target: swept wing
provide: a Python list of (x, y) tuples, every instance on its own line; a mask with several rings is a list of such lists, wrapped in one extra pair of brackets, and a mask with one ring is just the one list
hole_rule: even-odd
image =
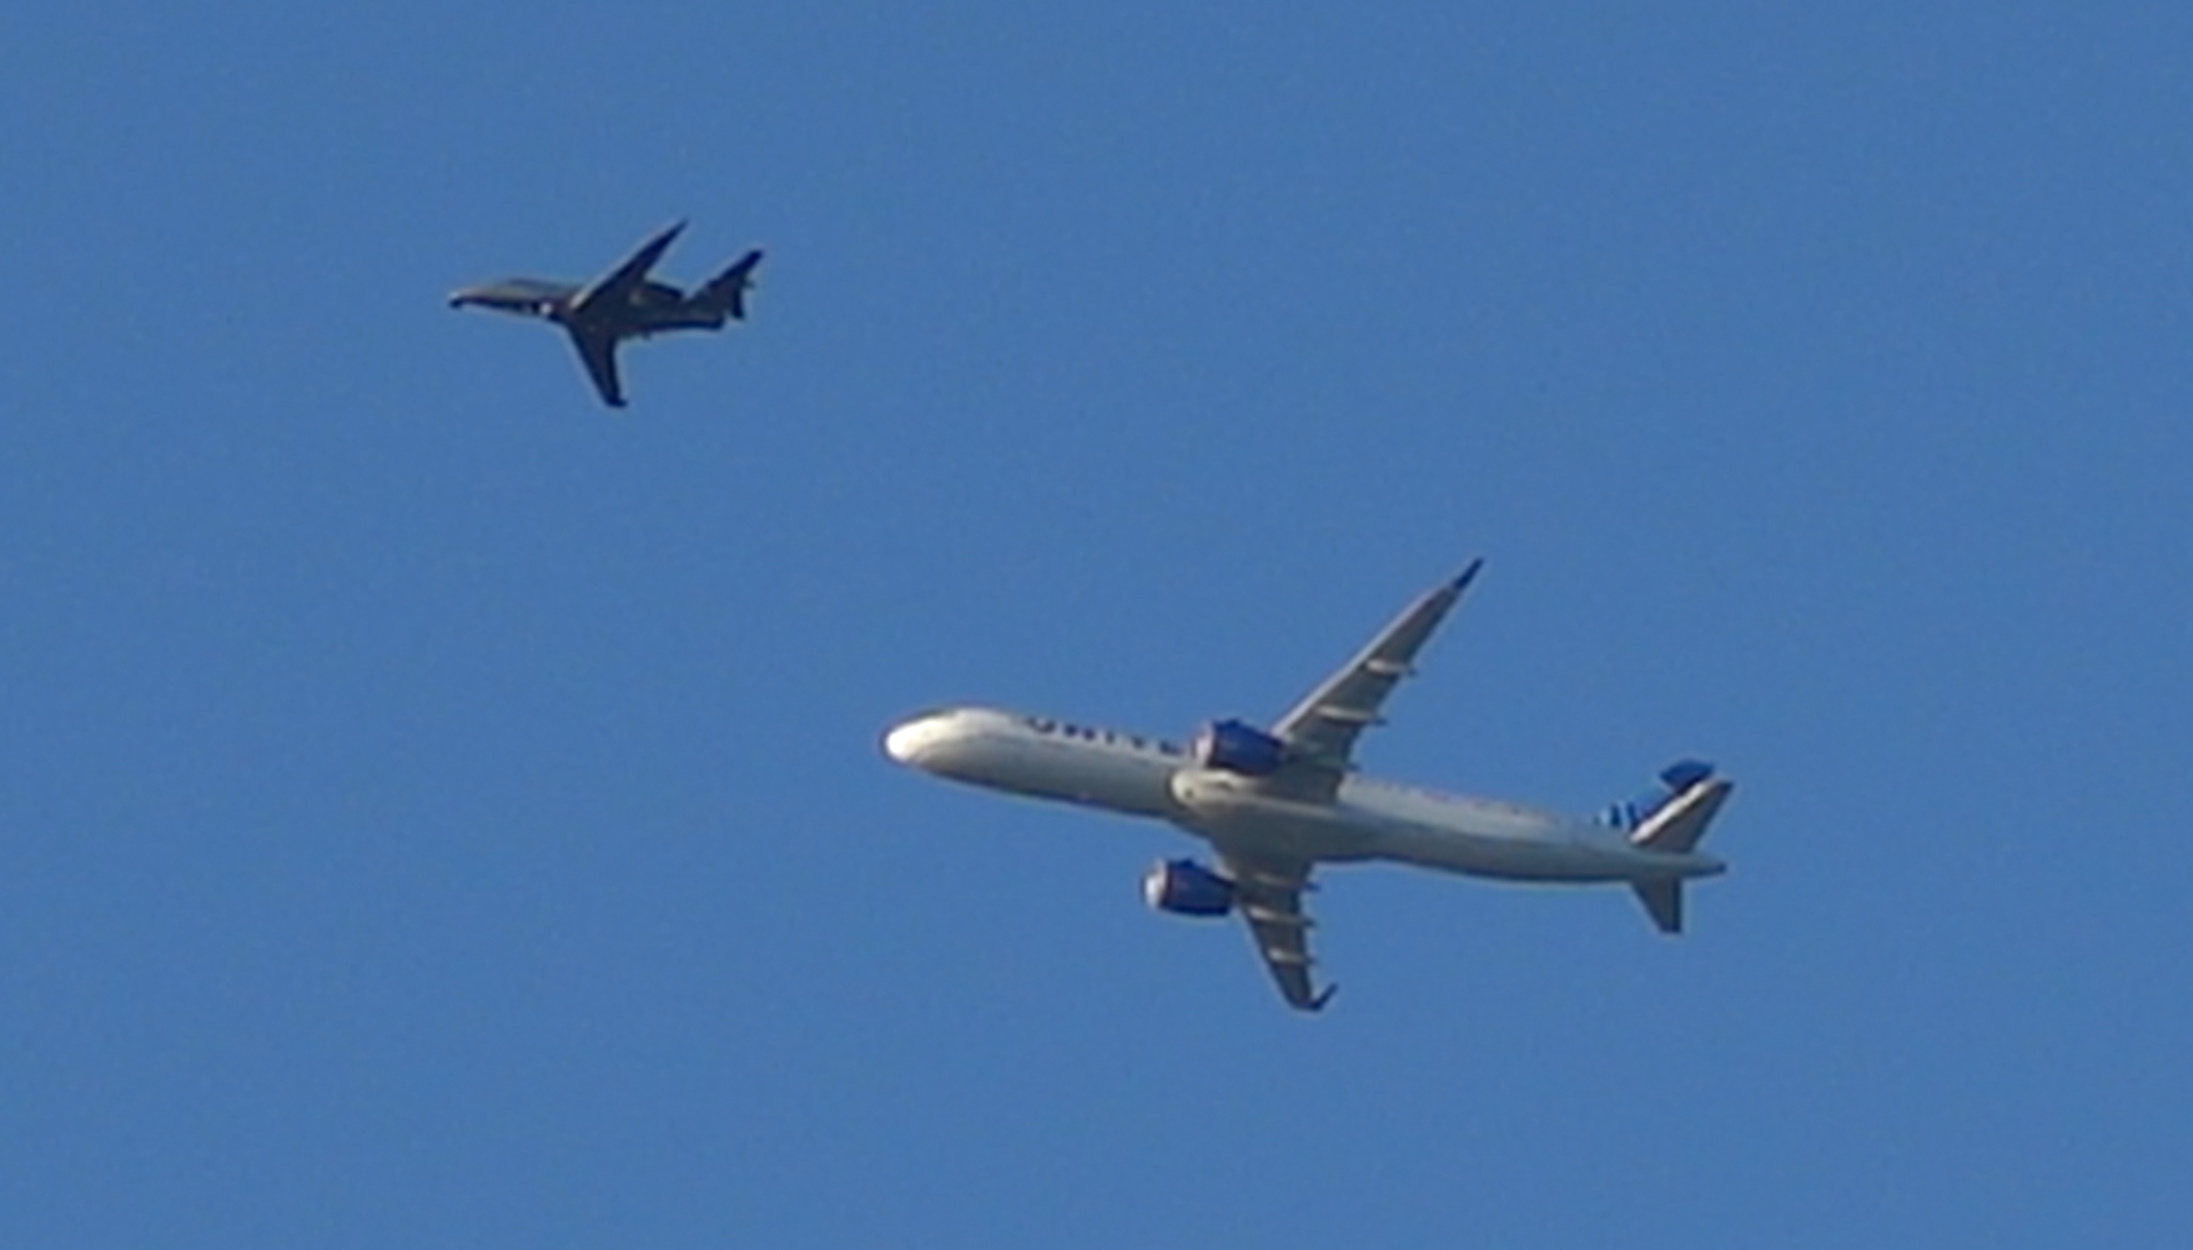
[(626, 402), (622, 395), (616, 359), (617, 337), (613, 332), (596, 327), (574, 325), (567, 328), (591, 379), (604, 402), (613, 407), (624, 407)]
[(1221, 846), (1218, 851), (1221, 865), (1234, 884), (1237, 909), (1247, 923), (1253, 941), (1285, 1000), (1298, 1010), (1319, 1011), (1327, 1004), (1335, 986), (1317, 992), (1312, 975), (1313, 961), (1308, 949), (1308, 931), (1314, 924), (1302, 911), (1302, 895), (1311, 888), (1309, 862)]
[(645, 242), (619, 266), (583, 290), (572, 303), (571, 314), (575, 320), (584, 320), (599, 313), (628, 305), (650, 271), (685, 227), (684, 220), (668, 226)]
[(1401, 680), (1413, 671), (1414, 658), (1482, 568), (1482, 558), (1472, 562), (1456, 579), (1426, 594), (1411, 604), (1347, 664), (1324, 681), (1274, 725), (1271, 733), (1289, 748), (1290, 762), (1272, 779), (1293, 796), (1329, 800), (1350, 767), (1354, 743), (1364, 729), (1382, 722), (1381, 706)]

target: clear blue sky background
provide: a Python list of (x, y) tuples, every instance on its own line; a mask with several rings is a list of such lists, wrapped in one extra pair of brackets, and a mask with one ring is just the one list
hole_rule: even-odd
[[(27, 1250), (735, 1246), (2158, 1246), (2185, 1240), (2193, 1147), (2188, 980), (2193, 258), (2193, 18), (2182, 5), (1107, 5), (390, 4), (18, 5), (0, 15), (0, 997), (0, 1244)], [(1211, 714), (1276, 715), (1413, 595), (1481, 553), (1489, 567), (1362, 758), (1395, 777), (1591, 810), (1692, 751), (1740, 779), (1712, 843), (1735, 870), (1694, 892), (1690, 936), (1664, 941), (1621, 891), (1541, 891), (1367, 868), (1334, 872), (1316, 902), (1335, 1010), (1291, 1016), (1236, 931), (1148, 913), (1136, 879), (1178, 834), (937, 784), (880, 758), (881, 728), (924, 705), (974, 699), (1177, 735)], [(517, 272), (589, 277), (675, 217), (695, 222), (663, 273), (692, 281), (752, 244), (770, 249), (751, 326), (628, 350), (629, 415), (605, 413), (551, 331), (443, 307), (452, 286)]]

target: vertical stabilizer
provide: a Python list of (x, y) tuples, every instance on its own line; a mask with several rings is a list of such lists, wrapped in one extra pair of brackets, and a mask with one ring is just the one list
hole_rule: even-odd
[[(1715, 778), (1710, 765), (1687, 760), (1663, 771), (1660, 778), (1668, 793), (1629, 828), (1628, 841), (1641, 850), (1691, 858), (1716, 814), (1733, 789), (1731, 781)], [(1673, 935), (1683, 932), (1683, 875), (1663, 875), (1632, 880), (1631, 887), (1659, 932)], [(1719, 870), (1709, 862), (1702, 870), (1692, 858), (1690, 868), (1676, 870), (1693, 874)]]
[(733, 320), (744, 320), (746, 315), (744, 294), (756, 286), (752, 274), (764, 254), (757, 248), (747, 253), (695, 293), (695, 302), (705, 307), (728, 314)]
[(1659, 931), (1671, 935), (1680, 934), (1682, 930), (1682, 879), (1670, 877), (1632, 883), (1632, 888)]
[(1673, 853), (1692, 852), (1704, 835), (1709, 824), (1733, 788), (1730, 781), (1701, 779), (1669, 800), (1630, 832), (1630, 843), (1644, 849)]

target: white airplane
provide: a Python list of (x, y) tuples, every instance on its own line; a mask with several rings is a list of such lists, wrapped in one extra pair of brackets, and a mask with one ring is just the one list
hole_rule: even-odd
[(1349, 759), (1362, 730), (1381, 722), (1380, 707), (1484, 563), (1479, 559), (1454, 580), (1421, 597), (1267, 732), (1234, 718), (1207, 723), (1186, 748), (1157, 739), (982, 707), (959, 707), (919, 713), (888, 730), (883, 750), (900, 764), (973, 785), (1167, 821), (1208, 842), (1218, 858), (1215, 871), (1187, 858), (1159, 861), (1142, 882), (1150, 906), (1174, 914), (1220, 917), (1238, 909), (1288, 1005), (1308, 1012), (1323, 1009), (1336, 987), (1314, 988), (1302, 899), (1318, 864), (1387, 861), (1489, 878), (1539, 882), (1628, 884), (1662, 933), (1681, 932), (1683, 882), (1724, 872), (1724, 863), (1695, 849), (1733, 786), (1702, 761), (1684, 760), (1660, 772), (1661, 787), (1640, 801), (1618, 804), (1597, 819), (1569, 817), (1505, 801), (1453, 796), (1362, 776)]

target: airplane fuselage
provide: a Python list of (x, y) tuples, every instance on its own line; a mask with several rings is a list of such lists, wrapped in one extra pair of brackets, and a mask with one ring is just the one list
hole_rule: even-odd
[(566, 327), (598, 330), (623, 340), (679, 330), (722, 330), (729, 318), (724, 308), (691, 298), (668, 284), (647, 282), (635, 290), (630, 300), (580, 313), (576, 302), (583, 289), (579, 285), (535, 279), (513, 279), (459, 291), (451, 300), (452, 307), (478, 306), (517, 315), (541, 318)]
[(1671, 853), (1638, 848), (1618, 828), (1515, 803), (1445, 794), (1350, 773), (1330, 802), (1295, 801), (1259, 792), (1252, 779), (1200, 766), (1184, 748), (1163, 740), (972, 706), (917, 715), (891, 729), (885, 737), (885, 752), (897, 762), (964, 783), (1166, 821), (1219, 847), (1237, 847), (1318, 863), (1385, 861), (1506, 880), (1586, 883), (1710, 876), (1724, 870), (1721, 861), (1698, 852)]

